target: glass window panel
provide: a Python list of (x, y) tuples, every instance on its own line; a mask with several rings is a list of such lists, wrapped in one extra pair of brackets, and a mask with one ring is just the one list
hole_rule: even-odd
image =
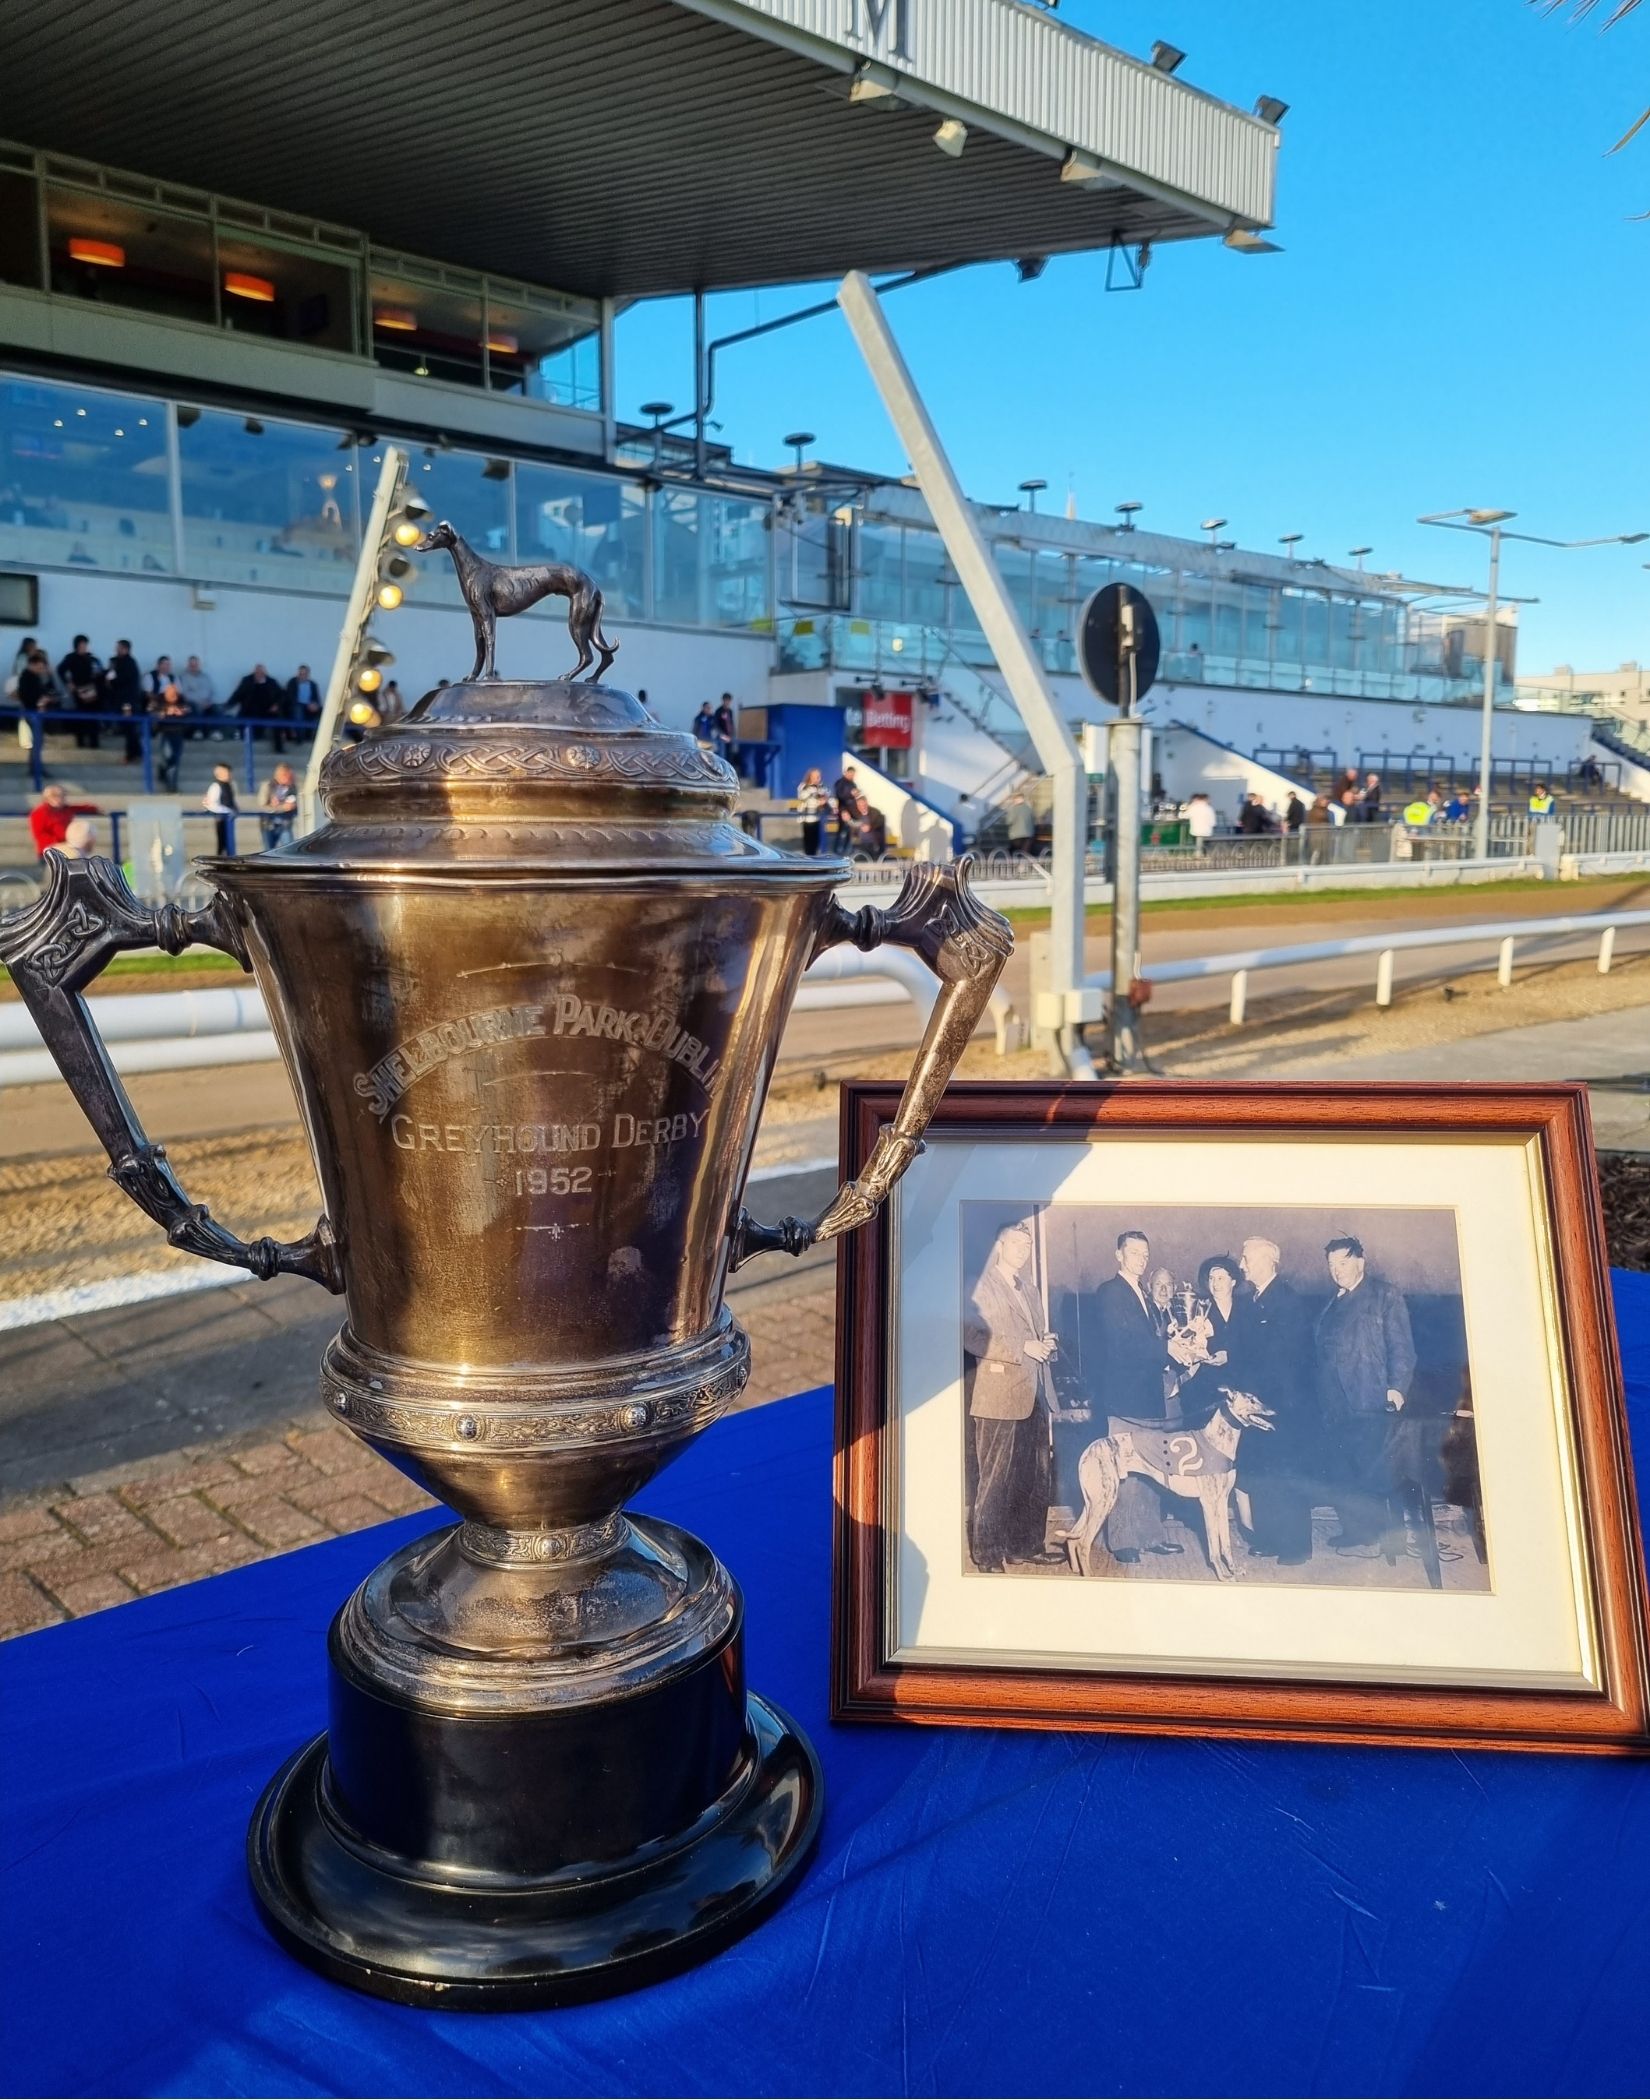
[(1214, 648), (1209, 579), (1194, 573), (1183, 573), (1179, 579), (1180, 611), (1177, 647), (1184, 652), (1195, 650), (1203, 654), (1211, 653)]
[(701, 498), (701, 529), (706, 535), (708, 617), (714, 625), (731, 628), (750, 627), (771, 621), (769, 590), (770, 511), (767, 505), (733, 498), (705, 496)]
[(1273, 598), (1273, 617), (1276, 622), (1273, 659), (1280, 663), (1297, 663), (1301, 661), (1302, 633), (1302, 603), (1299, 595), (1291, 591), (1280, 589)]
[(1337, 669), (1351, 669), (1354, 662), (1354, 632), (1361, 634), (1363, 628), (1362, 609), (1356, 602), (1337, 599), (1329, 602), (1329, 662)]
[(15, 378), (0, 381), (0, 558), (16, 564), (169, 573), (174, 569), (163, 405), (154, 401)]
[(591, 311), (568, 311), (488, 282), (486, 294), (486, 339), (488, 383), (495, 391), (590, 410), (600, 410), (599, 316)]
[(1329, 614), (1327, 600), (1315, 594), (1303, 594), (1300, 607), (1303, 628), (1302, 661), (1316, 670), (1329, 665)]
[(1211, 653), (1233, 662), (1243, 653), (1243, 615), (1241, 587), (1217, 582), (1212, 585), (1212, 632)]
[(339, 431), (263, 420), (212, 410), (192, 413), (180, 410), (179, 444), (187, 573), (217, 580), (348, 593), (357, 551), (353, 471), (355, 454), (341, 454)]
[(902, 582), (902, 532), (899, 527), (866, 520), (859, 528), (856, 545), (858, 571), (856, 607), (861, 616), (896, 621), (903, 617)]
[(850, 610), (853, 527), (846, 514), (841, 519), (818, 502), (792, 518), (787, 534), (789, 546), (789, 590), (793, 601), (799, 605), (846, 611)]
[(654, 553), (652, 618), (687, 624), (702, 624), (701, 587), (703, 552), (700, 535), (700, 499), (695, 491), (670, 487), (656, 488), (653, 499)]
[(636, 484), (544, 465), (522, 463), (515, 470), (518, 559), (566, 562), (586, 570), (603, 590), (606, 609), (618, 617), (642, 618), (646, 557), (646, 492)]
[(907, 528), (904, 533), (904, 619), (909, 623), (947, 632), (972, 630), (975, 626), (972, 611), (938, 534), (921, 528)]
[(1034, 626), (1032, 607), (1031, 556), (1027, 550), (998, 541), (991, 547), (998, 568), (1021, 620), (1029, 630)]
[(48, 186), (47, 210), (51, 289), (58, 294), (214, 326), (218, 316), (213, 267), (212, 233), (210, 223), (115, 198)]
[(355, 351), (358, 281), (355, 269), (344, 259), (314, 257), (302, 251), (268, 244), (220, 227), (218, 257), (223, 326), (236, 332), (349, 353)]
[(43, 281), (39, 248), (38, 201), (37, 181), (31, 174), (0, 168), (0, 281), (39, 289)]
[(483, 314), (479, 285), (474, 292), (420, 280), (412, 272), (384, 274), (374, 271), (371, 283), (372, 353), (380, 366), (417, 376), (476, 386), (484, 385)]

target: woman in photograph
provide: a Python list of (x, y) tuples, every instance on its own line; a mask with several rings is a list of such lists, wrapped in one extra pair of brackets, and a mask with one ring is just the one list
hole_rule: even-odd
[(1208, 1301), (1208, 1317), (1211, 1333), (1207, 1344), (1210, 1364), (1224, 1366), (1229, 1360), (1228, 1334), (1241, 1286), (1239, 1263), (1235, 1257), (1225, 1254), (1208, 1257), (1200, 1266), (1198, 1274), (1198, 1296)]

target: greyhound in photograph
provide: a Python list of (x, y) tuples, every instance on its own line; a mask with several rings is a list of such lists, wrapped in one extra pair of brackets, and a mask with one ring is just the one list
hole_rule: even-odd
[(1218, 1580), (1235, 1577), (1231, 1543), (1231, 1501), (1236, 1478), (1235, 1457), (1242, 1432), (1270, 1429), (1270, 1412), (1252, 1395), (1221, 1387), (1222, 1401), (1210, 1420), (1196, 1430), (1141, 1427), (1108, 1435), (1088, 1445), (1079, 1460), (1079, 1479), (1084, 1499), (1081, 1517), (1064, 1538), (1073, 1572), (1090, 1576), (1094, 1541), (1116, 1502), (1123, 1479), (1134, 1475), (1151, 1481), (1169, 1493), (1197, 1501), (1202, 1509), (1209, 1562)]
[(486, 561), (444, 520), (423, 534), (416, 543), (416, 552), (449, 549), (476, 633), (477, 655), (471, 679), (495, 680), (496, 618), (522, 612), (553, 594), (569, 599), (568, 632), (580, 654), (568, 677), (575, 678), (601, 656), (591, 680), (599, 683), (618, 651), (600, 627), (604, 596), (589, 575), (575, 567), (556, 563), (503, 566)]

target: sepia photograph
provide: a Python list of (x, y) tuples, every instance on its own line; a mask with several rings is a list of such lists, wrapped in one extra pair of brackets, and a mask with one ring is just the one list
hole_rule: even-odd
[(965, 1572), (1158, 1582), (1229, 1581), (1464, 1591), (1491, 1589), (1455, 1213), (1449, 1206), (1116, 1205), (1007, 1200), (961, 1205)]

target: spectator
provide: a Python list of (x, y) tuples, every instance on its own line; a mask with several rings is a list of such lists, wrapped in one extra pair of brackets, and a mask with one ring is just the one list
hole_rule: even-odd
[[(71, 706), (83, 716), (100, 712), (103, 665), (89, 650), (88, 637), (82, 634), (74, 637), (73, 647), (58, 664), (58, 677)], [(100, 733), (97, 723), (84, 722), (75, 730), (75, 746), (80, 749), (100, 749)]]
[(178, 793), (182, 757), (189, 708), (176, 684), (171, 682), (150, 706), (160, 752), (160, 763), (157, 776), (163, 792)]
[(716, 734), (720, 742), (722, 755), (737, 772), (739, 752), (735, 711), (731, 694), (724, 691), (714, 717)]
[(1303, 834), (1306, 857), (1314, 863), (1321, 863), (1328, 858), (1330, 851), (1330, 836), (1334, 821), (1327, 795), (1318, 794), (1304, 816)]
[(1457, 823), (1463, 822), (1469, 815), (1471, 806), (1466, 794), (1457, 788), (1452, 794), (1442, 813), (1446, 821)]
[(64, 845), (70, 824), (76, 818), (98, 814), (97, 805), (90, 803), (71, 803), (68, 799), (68, 789), (59, 782), (45, 786), (41, 800), (30, 813), (30, 828), (38, 856), (43, 859), (47, 849)]
[(158, 656), (154, 667), (144, 680), (145, 689), (151, 703), (149, 712), (158, 713), (158, 703), (164, 696), (167, 690), (176, 687), (170, 655)]
[(1035, 817), (1026, 796), (1018, 790), (1009, 798), (1005, 808), (1006, 831), (1011, 855), (1017, 859), (1032, 857), (1035, 843)]
[(379, 698), (379, 713), (382, 723), (396, 723), (404, 717), (406, 705), (396, 680), (390, 680), (385, 685)]
[(887, 851), (886, 819), (881, 811), (871, 806), (863, 795), (855, 794), (853, 842), (855, 852), (873, 860), (881, 859)]
[(856, 768), (849, 762), (834, 783), (832, 797), (836, 807), (836, 822), (833, 835), (834, 851), (845, 854), (849, 849), (857, 802), (859, 798)]
[(1381, 783), (1379, 774), (1370, 771), (1366, 777), (1360, 796), (1360, 821), (1373, 824), (1379, 822), (1381, 807)]
[(1588, 787), (1597, 788), (1604, 786), (1602, 770), (1594, 758), (1589, 755), (1583, 757), (1577, 770), (1580, 783)]
[(1432, 820), (1434, 809), (1430, 798), (1415, 797), (1403, 809), (1403, 822), (1412, 829), (1422, 829), (1428, 826)]
[(16, 695), (19, 705), (25, 709), (37, 712), (54, 705), (58, 697), (58, 689), (46, 653), (36, 646), (21, 667), (16, 680)]
[(1283, 827), (1286, 834), (1295, 835), (1301, 831), (1307, 815), (1306, 806), (1298, 792), (1292, 791), (1284, 812)]
[(1250, 792), (1245, 796), (1238, 820), (1238, 828), (1241, 833), (1248, 836), (1267, 835), (1273, 828), (1271, 815), (1258, 793)]
[(307, 664), (300, 664), (294, 677), (288, 681), (285, 690), (286, 713), (295, 726), (295, 734), (312, 738), (320, 721), (324, 697)]
[(262, 839), (265, 850), (274, 850), (291, 837), (298, 806), (298, 788), (292, 767), (284, 762), (276, 764), (269, 779), (264, 782), (259, 794)]
[(1207, 793), (1202, 790), (1193, 793), (1185, 807), (1185, 814), (1190, 835), (1199, 853), (1204, 851), (1218, 824), (1217, 813)]
[(1540, 818), (1551, 816), (1555, 806), (1555, 799), (1549, 787), (1544, 783), (1537, 783), (1532, 789), (1528, 803), (1528, 812), (1531, 817)]
[(20, 678), (24, 669), (39, 647), (37, 637), (25, 635), (15, 655), (8, 683), (8, 691), (14, 690), (16, 681)]
[(146, 711), (143, 678), (129, 640), (119, 639), (104, 678), (108, 711), (127, 717), (127, 726), (124, 732), (124, 762), (130, 764), (141, 760), (143, 745), (137, 721)]
[(229, 765), (219, 762), (214, 768), (212, 780), (202, 798), (202, 805), (215, 819), (216, 843), (218, 855), (226, 857), (233, 855), (235, 850), (235, 821), (238, 805), (232, 773)]
[(229, 702), (230, 710), (244, 722), (270, 725), (274, 751), (278, 753), (284, 749), (284, 734), (279, 725), (284, 714), (285, 692), (260, 661), (238, 684)]
[(68, 859), (85, 859), (93, 857), (96, 851), (96, 834), (94, 825), (87, 816), (77, 816), (68, 823), (60, 850)]
[(823, 818), (830, 806), (830, 797), (823, 784), (821, 768), (813, 767), (808, 770), (797, 789), (796, 799), (801, 818), (802, 853), (810, 857), (817, 857), (820, 850)]
[(202, 666), (200, 658), (196, 655), (191, 655), (176, 682), (190, 712), (198, 714), (216, 712), (216, 697), (212, 679)]
[(714, 749), (717, 742), (717, 729), (715, 712), (707, 700), (701, 704), (691, 726), (692, 734), (701, 746)]

